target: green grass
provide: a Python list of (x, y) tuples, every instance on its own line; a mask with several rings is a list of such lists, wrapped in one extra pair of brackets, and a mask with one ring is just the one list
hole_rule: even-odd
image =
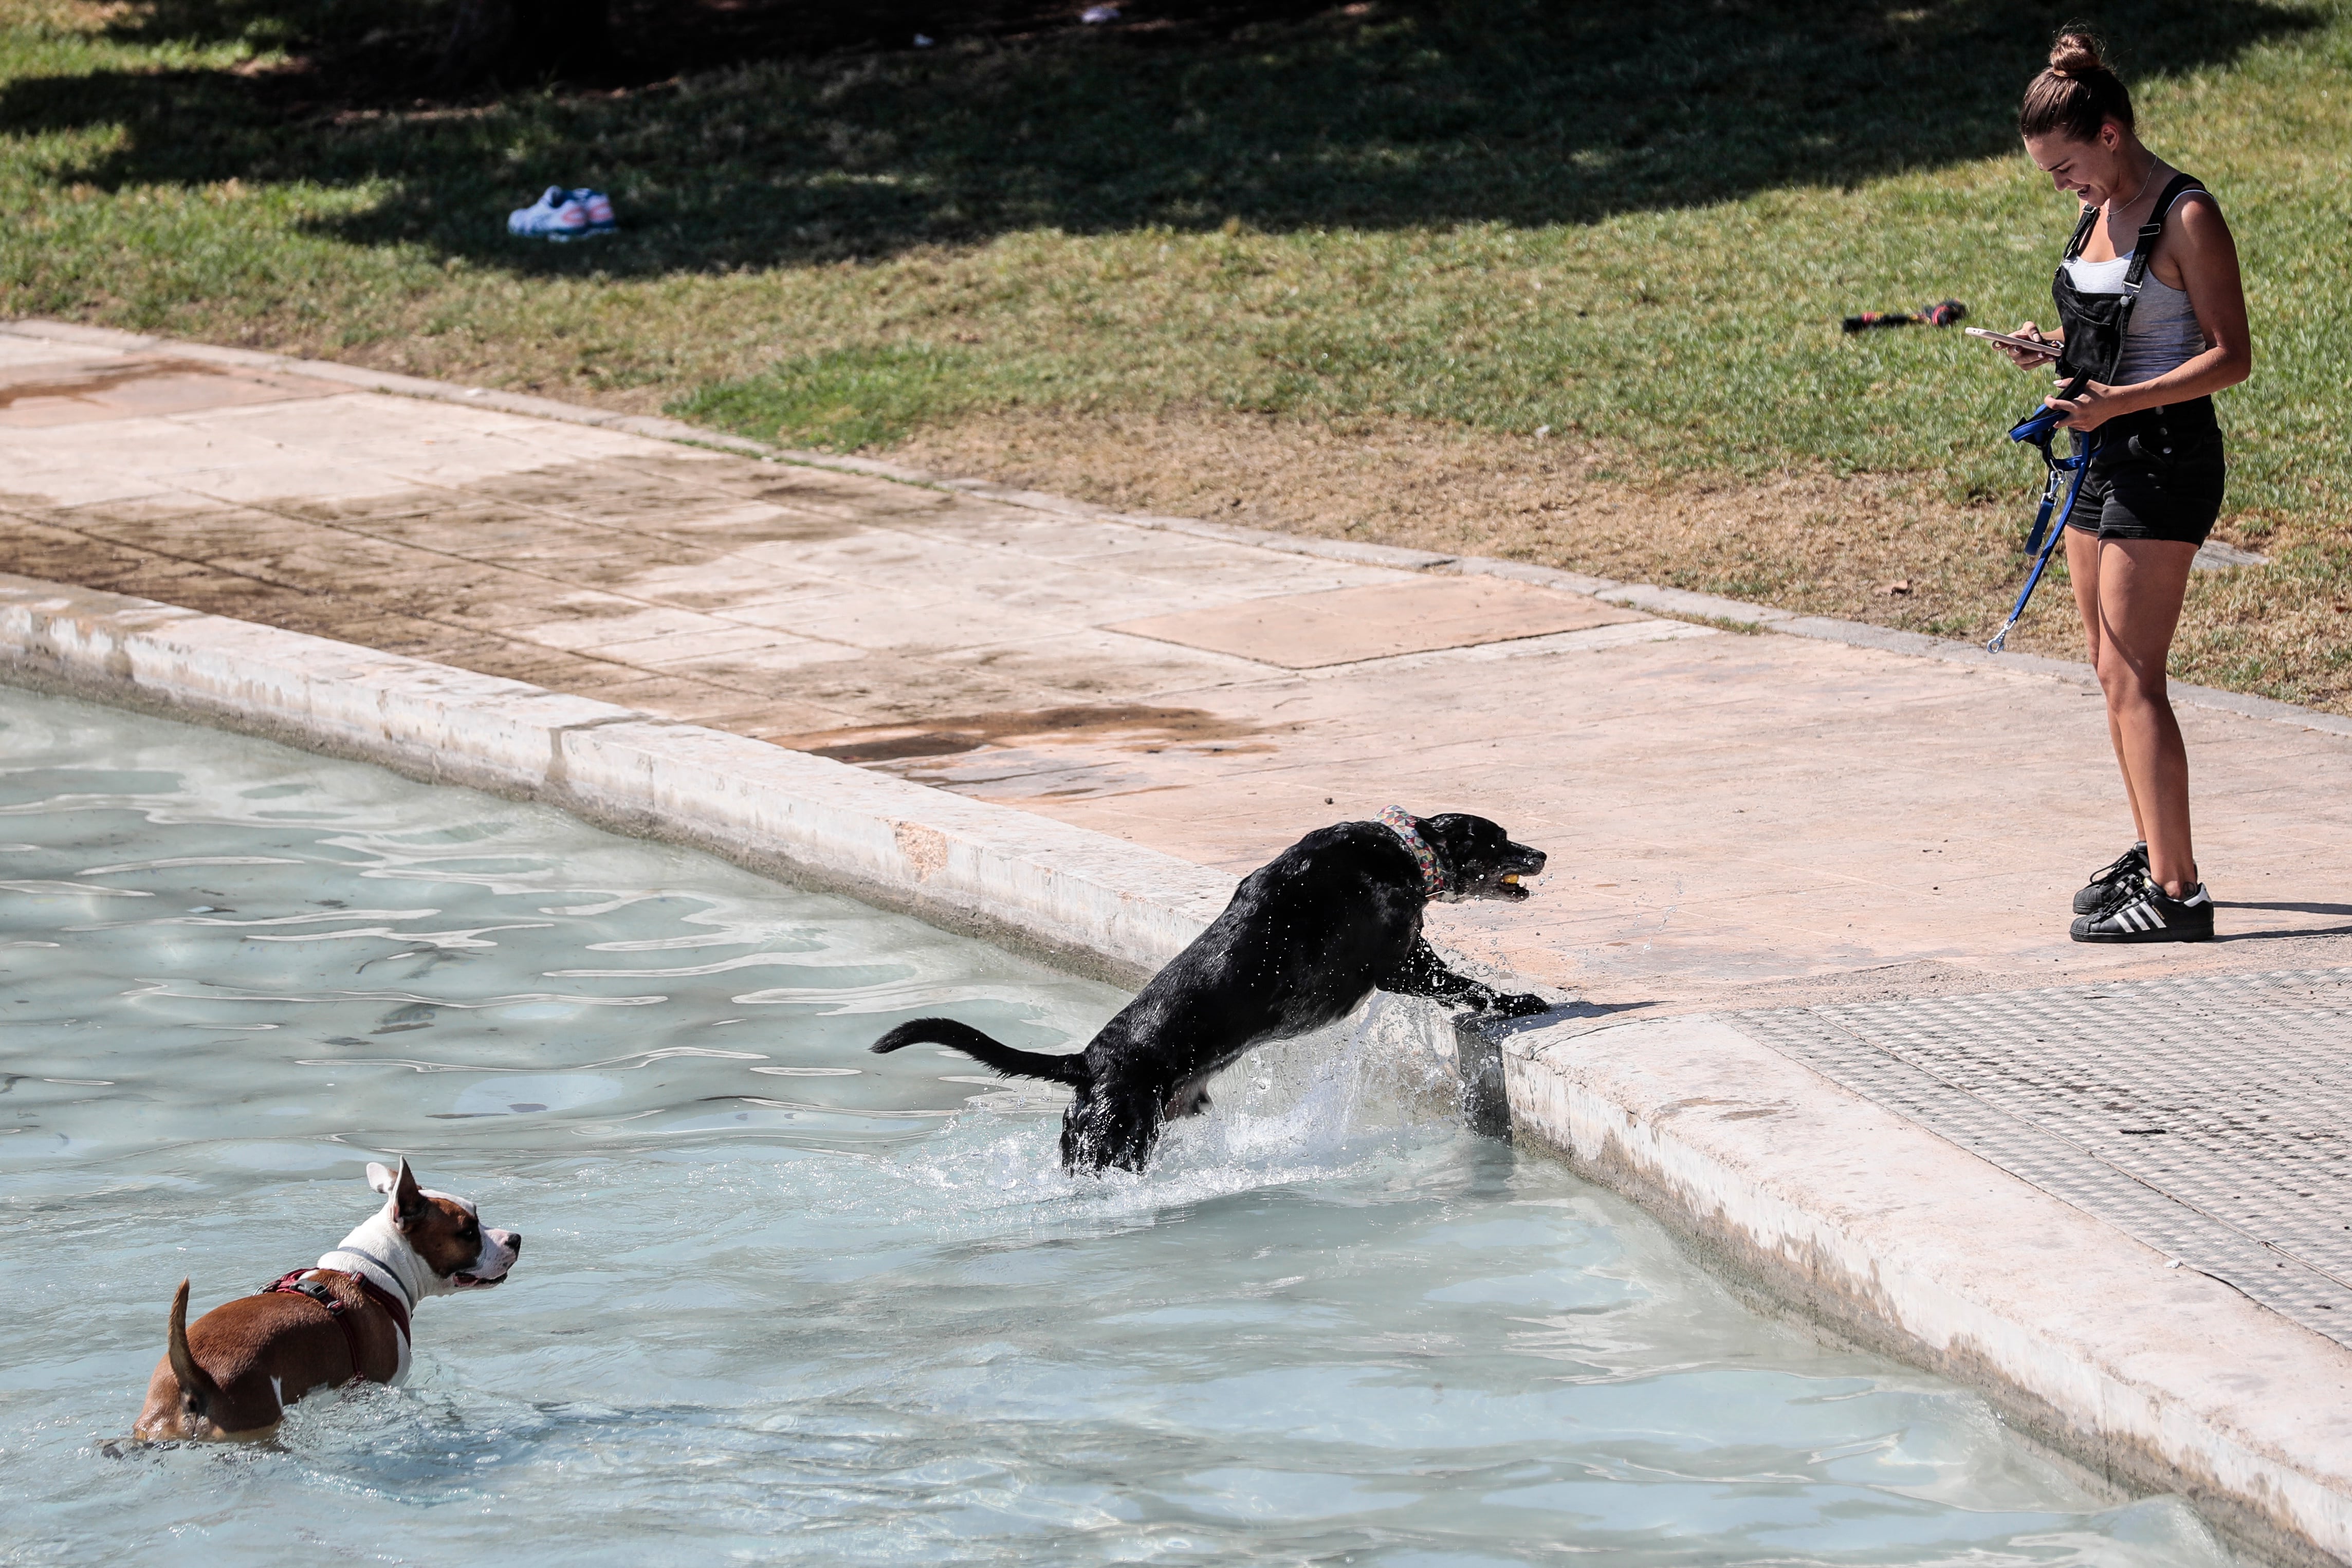
[(757, 378), (709, 385), (670, 403), (670, 412), (706, 426), (758, 431), (772, 439), (780, 433), (804, 445), (850, 452), (902, 440), (918, 427), (963, 412), (986, 373), (984, 360), (968, 352), (949, 352), (926, 343), (835, 349), (786, 360)]
[[(1590, 439), (1626, 477), (1753, 476), (1794, 468), (1899, 475), (1946, 501), (2018, 500), (2032, 476), (1998, 433), (2032, 400), (2031, 381), (1957, 331), (1837, 332), (1840, 315), (1959, 297), (1981, 323), (2047, 317), (2047, 275), (2072, 214), (2015, 152), (2010, 116), (2058, 11), (2032, 3), (1679, 0), (1612, 8), (1508, 0), (1389, 0), (1224, 36), (1070, 34), (1036, 42), (758, 64), (620, 93), (533, 92), (460, 106), (332, 105), (277, 64), (324, 32), (416, 16), (395, 0), (77, 10), (58, 0), (0, 2), (0, 308), (356, 359), (681, 414), (762, 436), (851, 451), (1003, 410), (1231, 409), (1329, 423), (1372, 415)], [(2234, 455), (2231, 528), (2284, 552), (2263, 580), (2344, 599), (2352, 504), (2352, 0), (2126, 0), (2101, 12), (2137, 83), (2147, 139), (2220, 192), (2243, 246), (2259, 360), (2254, 380), (2223, 399)], [(508, 240), (502, 214), (555, 179), (612, 189), (627, 230), (566, 248)], [(2352, 676), (2254, 629), (2198, 666), (2278, 695), (2352, 690)]]

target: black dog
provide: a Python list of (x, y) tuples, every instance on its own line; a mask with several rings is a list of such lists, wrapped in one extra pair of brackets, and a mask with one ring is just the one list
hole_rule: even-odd
[(1243, 881), (1229, 906), (1078, 1053), (1053, 1056), (1010, 1048), (966, 1024), (948, 1019), (914, 1019), (890, 1030), (870, 1049), (887, 1053), (921, 1041), (949, 1045), (1006, 1076), (1034, 1077), (1069, 1084), (1077, 1097), (1065, 1113), (1060, 1146), (1066, 1169), (1143, 1168), (1168, 1119), (1196, 1114), (1207, 1106), (1206, 1081), (1255, 1046), (1321, 1028), (1350, 1013), (1374, 988), (1528, 1016), (1549, 1006), (1534, 995), (1502, 995), (1447, 967), (1422, 935), (1423, 911), (1431, 900), (1527, 898), (1517, 878), (1542, 871), (1545, 853), (1515, 842), (1492, 821), (1455, 813), (1418, 820), (1392, 806), (1378, 822), (1349, 821), (1314, 831)]

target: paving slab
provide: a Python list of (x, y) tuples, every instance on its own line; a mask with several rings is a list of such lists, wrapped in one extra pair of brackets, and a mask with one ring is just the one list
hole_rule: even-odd
[[(2129, 835), (2088, 671), (1522, 565), (1263, 536), (1185, 519), (1119, 517), (1052, 497), (676, 445), (679, 427), (413, 383), (373, 391), (361, 371), (33, 324), (0, 329), (0, 388), (30, 387), (27, 421), (0, 420), (0, 568), (394, 652), (750, 739), (1124, 841), (1207, 872), (1241, 874), (1313, 826), (1399, 804), (1489, 814), (1554, 857), (1528, 904), (1439, 907), (1432, 932), (1458, 951), (1580, 999), (1497, 1058), (1520, 1128), (1678, 1218), (1832, 1320), (2010, 1393), (2137, 1485), (2175, 1479), (2267, 1550), (2352, 1557), (2352, 1435), (2301, 1406), (2273, 1415), (2156, 1326), (2168, 1300), (2261, 1352), (2267, 1388), (2344, 1401), (2352, 1178), (2340, 1140), (2352, 906), (2352, 723), (2257, 700), (2192, 691), (2181, 706), (2223, 939), (2200, 947), (2084, 948), (2064, 938), (2071, 889)], [(1905, 1231), (1946, 1203), (1929, 1169), (1958, 1171), (2071, 1242), (2081, 1280), (2138, 1294), (2116, 1324), (2046, 1322), (2045, 1287)], [(1881, 1202), (1796, 1155), (1874, 1115), (1934, 1145)]]
[(1648, 618), (1593, 600), (1506, 580), (1458, 577), (1418, 578), (1391, 584), (1284, 594), (1113, 624), (1106, 630), (1229, 654), (1258, 664), (1298, 670), (1365, 664), (1404, 654), (1495, 644), (1590, 627), (1642, 621)]

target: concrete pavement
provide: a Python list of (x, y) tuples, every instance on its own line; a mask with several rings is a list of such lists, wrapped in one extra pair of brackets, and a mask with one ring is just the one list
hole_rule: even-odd
[(1764, 985), (1795, 999), (2352, 962), (2352, 749), (2340, 736), (2204, 706), (2183, 707), (2200, 802), (2200, 858), (2221, 904), (2224, 940), (2206, 949), (2084, 948), (2065, 939), (2070, 889), (2130, 838), (2095, 690), (2083, 671), (2035, 661), (1969, 664), (1652, 616), (1577, 592), (1566, 575), (1465, 576), (1439, 558), (1344, 546), (1310, 555), (939, 487), (749, 458), (480, 406), (364, 392), (302, 373), (17, 332), (0, 334), (0, 547), (11, 570), (327, 635), (760, 737), (1112, 833), (1205, 865), (1243, 872), (1315, 824), (1399, 803), (1487, 813), (1555, 855), (1529, 905), (1444, 911), (1438, 928), (1465, 950), (1607, 1002), (1710, 1007)]

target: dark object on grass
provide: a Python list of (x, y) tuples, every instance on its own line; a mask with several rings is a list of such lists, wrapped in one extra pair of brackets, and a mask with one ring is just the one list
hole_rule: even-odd
[(1851, 334), (1872, 329), (1899, 327), (1918, 324), (1944, 327), (1954, 324), (1967, 317), (1967, 307), (1957, 300), (1948, 299), (1936, 305), (1924, 308), (1916, 313), (1885, 312), (1865, 312), (1843, 318), (1843, 331)]
[(1067, 1170), (1143, 1169), (1168, 1121), (1204, 1111), (1209, 1079), (1255, 1046), (1303, 1034), (1348, 1016), (1373, 989), (1459, 1003), (1511, 1016), (1533, 1016), (1550, 1005), (1534, 995), (1503, 995), (1447, 967), (1422, 934), (1423, 913), (1431, 900), (1524, 900), (1520, 876), (1539, 873), (1548, 858), (1486, 819), (1454, 813), (1420, 820), (1391, 807), (1379, 821), (1343, 822), (1312, 832), (1246, 878), (1215, 922), (1171, 961), (1078, 1053), (1050, 1055), (1011, 1048), (958, 1019), (921, 1018), (893, 1028), (870, 1048), (880, 1053), (923, 1042), (948, 1045), (1006, 1076), (1032, 1077), (1068, 1084), (1076, 1093), (1063, 1120), (1060, 1154)]

